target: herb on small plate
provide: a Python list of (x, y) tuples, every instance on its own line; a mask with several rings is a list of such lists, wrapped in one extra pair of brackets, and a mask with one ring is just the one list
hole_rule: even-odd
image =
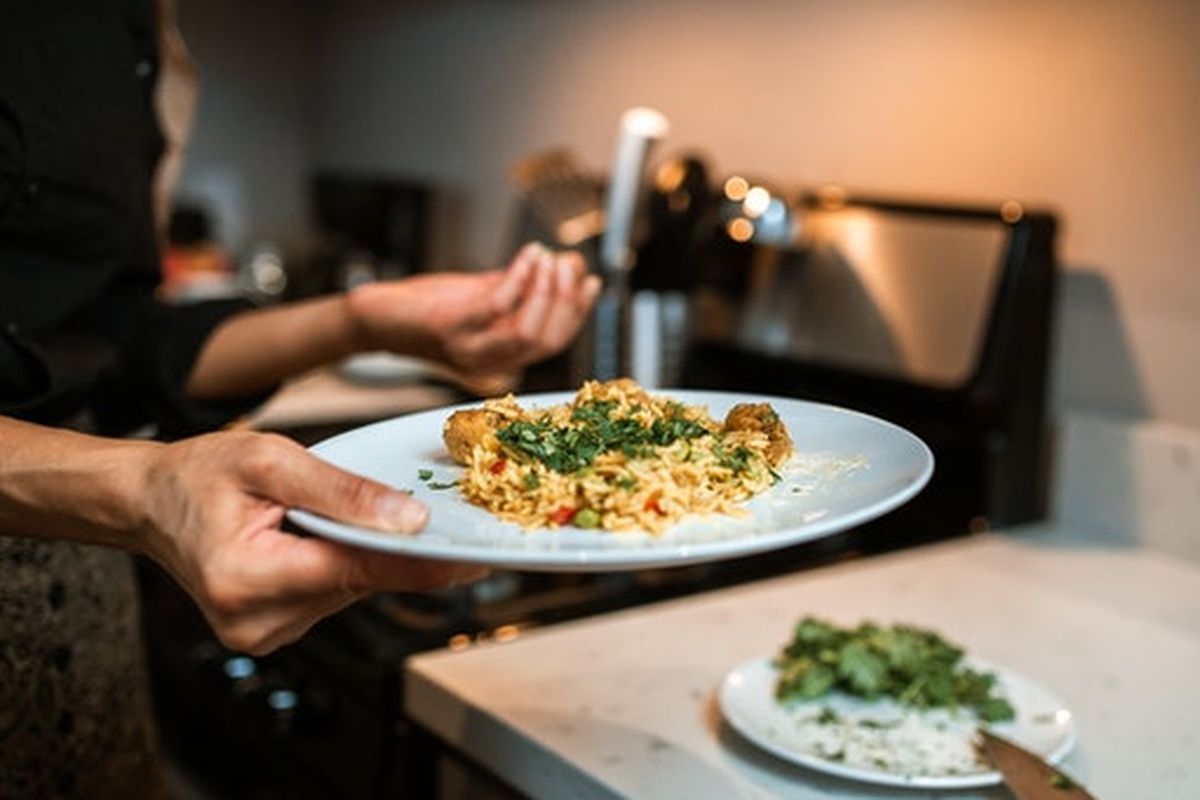
[(816, 722), (821, 725), (828, 725), (840, 722), (840, 717), (835, 710), (828, 706), (823, 706), (819, 714), (816, 719)]
[(985, 723), (1013, 720), (1015, 713), (1010, 703), (995, 692), (996, 675), (975, 670), (962, 664), (963, 650), (934, 632), (906, 625), (883, 627), (867, 622), (855, 628), (841, 628), (811, 616), (798, 622), (793, 636), (774, 662), (779, 671), (775, 694), (781, 702), (818, 699), (833, 690), (870, 700), (889, 696), (904, 705), (917, 708), (968, 708)]
[(433, 470), (427, 469), (418, 469), (418, 477), (422, 482), (426, 482), (430, 480), (433, 476)]

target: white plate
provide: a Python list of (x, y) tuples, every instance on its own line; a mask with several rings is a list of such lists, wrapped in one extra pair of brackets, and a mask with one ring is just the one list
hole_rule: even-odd
[(429, 362), (413, 357), (397, 355), (387, 352), (370, 352), (353, 356), (343, 361), (339, 368), (340, 373), (348, 380), (369, 384), (385, 384), (414, 382), (428, 377), (435, 372)]
[[(810, 769), (850, 779), (891, 786), (947, 789), (980, 787), (1002, 783), (1002, 776), (994, 770), (981, 769), (960, 774), (910, 774), (830, 759), (804, 749), (797, 737), (821, 731), (813, 717), (827, 706), (843, 719), (895, 719), (904, 711), (892, 701), (866, 701), (835, 692), (822, 699), (780, 705), (773, 696), (777, 672), (770, 658), (763, 657), (744, 662), (725, 677), (718, 694), (719, 706), (731, 726), (752, 743), (777, 756)], [(1075, 730), (1071, 713), (1059, 698), (1027, 677), (1006, 668), (973, 659), (969, 665), (996, 673), (999, 688), (1017, 712), (1013, 721), (991, 725), (990, 729), (1055, 764), (1068, 754), (1075, 741)], [(922, 719), (948, 720), (948, 732), (935, 734), (960, 747), (971, 738), (975, 725), (971, 716), (962, 713), (956, 718), (943, 711), (921, 713)]]
[[(359, 428), (315, 445), (311, 452), (331, 463), (397, 487), (409, 489), (432, 510), (428, 527), (417, 536), (397, 535), (341, 523), (301, 510), (289, 510), (289, 518), (303, 528), (345, 543), (407, 555), (530, 570), (563, 571), (627, 570), (680, 565), (748, 555), (804, 542), (848, 529), (888, 512), (911, 498), (926, 484), (933, 470), (933, 457), (923, 442), (902, 428), (867, 415), (830, 406), (789, 399), (707, 391), (663, 390), (655, 392), (691, 405), (705, 405), (718, 420), (737, 402), (770, 402), (790, 431), (798, 452), (784, 468), (782, 481), (747, 504), (747, 517), (716, 515), (687, 518), (663, 534), (585, 530), (573, 528), (523, 530), (464, 500), (456, 489), (434, 490), (417, 478), (419, 470), (432, 470), (434, 484), (455, 481), (463, 470), (450, 459), (442, 440), (443, 421), (456, 409), (478, 407), (478, 403), (409, 415)], [(525, 409), (570, 401), (574, 393), (554, 393), (517, 398)]]

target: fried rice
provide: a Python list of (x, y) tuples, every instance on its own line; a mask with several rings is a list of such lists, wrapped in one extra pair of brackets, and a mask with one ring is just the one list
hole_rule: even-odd
[(456, 413), (447, 423), (445, 437), (455, 457), (466, 463), (458, 488), (468, 500), (526, 528), (573, 526), (613, 531), (640, 530), (660, 533), (689, 515), (744, 514), (741, 503), (779, 480), (778, 468), (791, 452), (791, 441), (775, 413), (766, 404), (749, 406), (762, 424), (733, 428), (712, 418), (705, 407), (686, 405), (665, 397), (651, 395), (628, 378), (614, 381), (585, 383), (571, 402), (544, 408), (523, 409), (512, 396), (486, 401), (481, 411)]

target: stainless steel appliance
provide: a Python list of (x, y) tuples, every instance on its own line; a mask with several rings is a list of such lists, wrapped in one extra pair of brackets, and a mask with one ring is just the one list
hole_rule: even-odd
[[(885, 200), (828, 191), (803, 195), (791, 205), (796, 224), (793, 240), (782, 246), (758, 244), (751, 233), (739, 243), (728, 219), (713, 226), (692, 290), (694, 324), (688, 341), (683, 384), (798, 397), (850, 407), (891, 420), (917, 433), (931, 446), (938, 461), (932, 483), (915, 501), (869, 528), (914, 537), (953, 535), (993, 524), (1015, 525), (1044, 515), (1048, 480), (1047, 382), (1056, 276), (1054, 215), (1009, 202), (992, 205), (957, 205)], [(793, 433), (803, 449), (803, 431)]]

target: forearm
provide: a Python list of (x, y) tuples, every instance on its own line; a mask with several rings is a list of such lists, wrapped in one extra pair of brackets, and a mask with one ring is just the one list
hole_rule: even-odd
[(188, 396), (198, 399), (215, 399), (248, 395), (267, 389), (286, 379), (321, 365), (341, 359), (361, 349), (363, 344), (351, 314), (346, 296), (339, 295), (270, 308), (245, 312), (232, 317), (217, 327), (203, 347), (189, 378), (186, 389)]
[(134, 550), (143, 549), (144, 511), (138, 499), (143, 497), (148, 464), (161, 445), (149, 442), (114, 440), (47, 428), (0, 417), (0, 535), (68, 539)]

